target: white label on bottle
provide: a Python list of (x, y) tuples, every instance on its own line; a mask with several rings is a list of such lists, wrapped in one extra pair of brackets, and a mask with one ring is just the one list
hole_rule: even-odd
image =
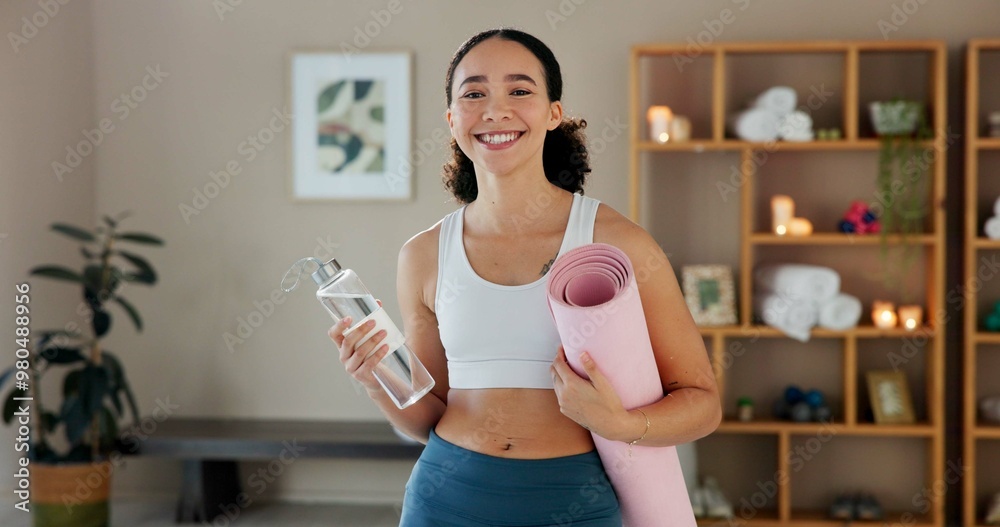
[(370, 314), (353, 326), (344, 332), (345, 336), (353, 332), (356, 328), (370, 320), (375, 320), (375, 326), (363, 337), (359, 341), (359, 345), (365, 342), (380, 330), (386, 329), (386, 337), (368, 354), (370, 355), (376, 351), (384, 344), (388, 344), (388, 350), (391, 352), (397, 349), (405, 343), (405, 337), (397, 327), (384, 309), (381, 308)]

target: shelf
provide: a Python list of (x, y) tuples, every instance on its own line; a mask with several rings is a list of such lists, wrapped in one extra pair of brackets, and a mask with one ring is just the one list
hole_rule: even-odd
[(1000, 332), (992, 332), (978, 331), (974, 336), (975, 342), (985, 344), (1000, 344)]
[(880, 425), (869, 423), (853, 425), (847, 425), (843, 423), (798, 423), (786, 421), (759, 421), (743, 422), (732, 420), (724, 420), (717, 429), (717, 433), (746, 434), (772, 434), (787, 433), (797, 435), (814, 435), (825, 432), (835, 435), (858, 436), (926, 437), (932, 437), (935, 432), (934, 427), (928, 424), (896, 425)]
[(1000, 240), (996, 240), (980, 237), (978, 237), (974, 240), (973, 245), (974, 247), (982, 249), (1000, 249)]
[[(909, 331), (902, 328), (882, 329), (871, 326), (862, 325), (851, 329), (842, 331), (825, 329), (816, 327), (812, 329), (811, 336), (818, 338), (844, 338), (849, 336), (859, 338), (903, 338), (917, 334), (932, 338), (935, 334), (934, 327), (926, 326)], [(761, 337), (787, 337), (780, 330), (766, 325), (755, 325), (747, 326), (732, 325), (728, 326), (706, 327), (698, 327), (703, 336), (712, 336), (719, 335), (729, 337), (744, 337), (748, 338)]]
[[(847, 245), (880, 245), (881, 237), (877, 234), (868, 234), (860, 235), (836, 232), (820, 232), (805, 236), (778, 235), (770, 233), (755, 233), (751, 235), (750, 242), (756, 245), (834, 245), (838, 246)], [(907, 242), (919, 244), (931, 245), (936, 242), (936, 237), (932, 234), (907, 236)], [(893, 234), (887, 237), (887, 242), (891, 245), (897, 245), (902, 244), (902, 235)], [(1000, 249), (1000, 243), (996, 246)]]
[(973, 141), (973, 147), (983, 150), (1000, 150), (1000, 138), (986, 137), (982, 137)]
[(905, 525), (909, 527), (921, 527), (935, 525), (925, 516), (916, 516), (912, 513), (896, 512), (886, 512), (884, 520), (872, 521), (855, 521), (845, 522), (841, 520), (830, 519), (826, 511), (797, 511), (793, 510), (789, 524), (798, 527), (819, 527), (836, 526), (841, 527), (847, 524), (854, 526), (861, 526), (882, 527), (886, 525)]
[(981, 423), (975, 427), (973, 431), (975, 437), (986, 439), (1000, 439), (1000, 425), (992, 424), (983, 424)]
[[(707, 139), (693, 139), (687, 142), (661, 143), (650, 141), (640, 141), (634, 146), (640, 151), (655, 152), (659, 151), (682, 152), (727, 151), (737, 151), (749, 149), (757, 150), (778, 151), (877, 151), (881, 146), (880, 140), (873, 138), (866, 138), (853, 141), (842, 140), (838, 141), (819, 141), (797, 142), (780, 141), (763, 143), (757, 142), (750, 142), (734, 139), (726, 139), (719, 141)], [(923, 145), (928, 148), (933, 148), (933, 141), (922, 141)]]

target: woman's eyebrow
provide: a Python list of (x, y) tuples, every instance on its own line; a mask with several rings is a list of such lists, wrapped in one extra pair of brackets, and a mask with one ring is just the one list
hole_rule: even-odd
[[(504, 79), (506, 82), (525, 81), (537, 86), (534, 80), (529, 76), (525, 74), (509, 74)], [(483, 83), (487, 81), (487, 77), (484, 75), (475, 75), (467, 78), (460, 84), (460, 88), (466, 84), (472, 82)]]

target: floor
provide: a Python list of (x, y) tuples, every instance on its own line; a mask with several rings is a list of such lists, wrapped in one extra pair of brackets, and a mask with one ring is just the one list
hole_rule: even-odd
[[(220, 518), (209, 525), (220, 527), (234, 526), (239, 527), (397, 527), (399, 520), (398, 508), (394, 506), (272, 503), (261, 503), (242, 511), (229, 521)], [(173, 527), (199, 524), (174, 524), (173, 519), (175, 501), (167, 499), (115, 499), (112, 504), (112, 527)], [(12, 500), (4, 499), (0, 504), (0, 527), (31, 527), (31, 515), (14, 508)]]

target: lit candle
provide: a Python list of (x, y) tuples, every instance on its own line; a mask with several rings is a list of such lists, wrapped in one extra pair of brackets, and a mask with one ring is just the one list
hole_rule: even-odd
[(918, 305), (906, 305), (898, 307), (898, 317), (903, 327), (909, 331), (915, 331), (922, 323), (922, 306)]
[(894, 304), (890, 302), (885, 302), (875, 301), (873, 304), (873, 308), (872, 315), (875, 326), (882, 329), (890, 329), (895, 327), (897, 323), (897, 316)]
[(674, 116), (670, 122), (669, 141), (682, 142), (690, 140), (691, 128), (691, 122), (686, 116)]
[(794, 215), (794, 202), (789, 196), (783, 195), (774, 195), (771, 200), (772, 216), (772, 228), (775, 233), (781, 235), (786, 234), (790, 223)]
[(648, 109), (647, 118), (649, 123), (650, 137), (655, 141), (661, 143), (666, 143), (670, 138), (670, 125), (673, 115), (669, 107), (665, 106), (652, 106)]
[(809, 220), (802, 218), (792, 218), (787, 229), (788, 234), (794, 236), (806, 236), (811, 234), (813, 230), (813, 226)]

